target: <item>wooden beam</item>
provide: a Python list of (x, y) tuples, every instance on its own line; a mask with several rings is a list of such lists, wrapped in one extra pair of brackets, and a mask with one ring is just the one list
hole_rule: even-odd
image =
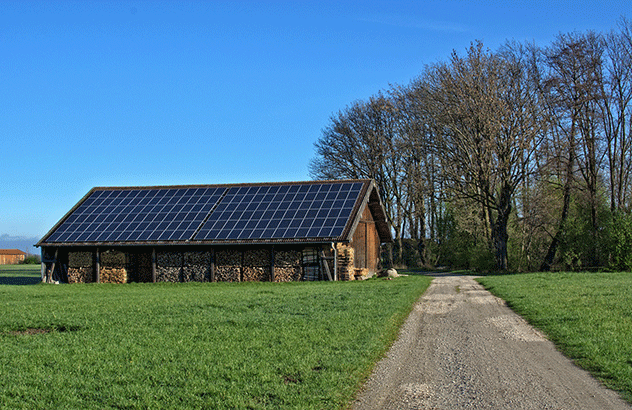
[(272, 245), (270, 251), (270, 281), (273, 282), (275, 281), (275, 252), (274, 245)]
[(324, 252), (321, 248), (320, 255), (321, 268), (322, 267), (323, 267), (325, 272), (327, 275), (329, 281), (333, 281), (331, 274), (327, 260), (329, 260), (333, 258), (328, 258), (324, 256)]
[(179, 278), (179, 282), (183, 282), (184, 276), (185, 255), (185, 252), (183, 251), (181, 251), (181, 262)]
[(53, 283), (53, 277), (56, 264), (57, 261), (59, 248), (56, 248), (53, 261), (51, 265), (51, 267), (48, 273), (47, 274), (47, 283)]
[(210, 267), (210, 280), (211, 282), (215, 282), (215, 247), (211, 247)]
[(100, 248), (97, 247), (95, 253), (95, 281), (96, 283), (100, 283)]
[(41, 259), (41, 281), (44, 282), (46, 281), (46, 270), (45, 253), (45, 249), (43, 246), (40, 251)]
[(240, 282), (243, 282), (244, 280), (244, 273), (243, 275), (244, 268), (245, 256), (245, 252), (242, 248), (241, 253), (241, 258), (239, 270)]
[(338, 276), (337, 257), (337, 247), (336, 243), (332, 243), (333, 254), (334, 268), (334, 274), (333, 272), (334, 281), (338, 281)]
[(156, 266), (156, 262), (157, 258), (156, 255), (156, 251), (155, 247), (152, 247), (152, 283), (156, 283), (156, 270), (157, 272)]

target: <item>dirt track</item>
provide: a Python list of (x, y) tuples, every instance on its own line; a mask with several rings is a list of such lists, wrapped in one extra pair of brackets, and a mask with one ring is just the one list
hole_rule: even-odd
[(403, 327), (399, 338), (387, 355), (378, 365), (353, 406), (357, 410), (372, 409), (580, 409), (584, 410), (631, 409), (617, 394), (604, 388), (587, 373), (573, 365), (571, 361), (555, 350), (553, 345), (506, 306), (504, 302), (489, 293), (470, 277), (456, 276), (441, 276), (435, 278), (416, 306)]

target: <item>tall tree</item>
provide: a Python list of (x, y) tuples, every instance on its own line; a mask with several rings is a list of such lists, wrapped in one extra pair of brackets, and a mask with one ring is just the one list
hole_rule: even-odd
[(469, 48), (465, 57), (460, 57), (454, 52), (449, 64), (437, 64), (430, 74), (428, 84), (435, 106), (434, 117), (443, 129), (436, 141), (442, 160), (442, 171), (451, 188), (460, 196), (478, 202), (482, 208), (484, 221), (490, 228), (490, 244), (499, 270), (506, 270), (508, 266), (507, 242), (508, 238), (507, 227), (512, 208), (512, 198), (517, 187), (532, 169), (532, 158), (543, 134), (537, 90), (530, 81), (527, 65), (527, 53), (522, 49), (507, 50), (504, 55), (496, 54), (484, 49), (482, 43), (476, 43)]
[[(602, 156), (598, 128), (599, 123), (597, 103), (600, 99), (602, 82), (601, 67), (602, 44), (599, 37), (595, 33), (580, 34), (561, 34), (553, 44), (545, 50), (545, 59), (549, 73), (543, 85), (548, 96), (549, 119), (554, 130), (550, 135), (553, 139), (548, 146), (555, 148), (556, 154), (551, 158), (557, 168), (563, 170), (563, 203), (558, 227), (542, 263), (541, 270), (549, 270), (554, 260), (561, 240), (565, 233), (570, 209), (570, 201), (575, 185), (577, 173), (583, 179), (591, 216), (593, 243), (596, 244), (598, 193), (599, 169)], [(590, 264), (594, 266), (596, 255), (593, 247)]]
[(632, 24), (623, 18), (620, 24), (620, 31), (614, 31), (605, 36), (605, 57), (603, 77), (600, 104), (604, 135), (605, 136), (608, 167), (610, 206), (612, 212), (624, 210), (630, 211), (630, 204), (629, 200), (632, 165), (632, 137), (629, 132), (632, 124)]

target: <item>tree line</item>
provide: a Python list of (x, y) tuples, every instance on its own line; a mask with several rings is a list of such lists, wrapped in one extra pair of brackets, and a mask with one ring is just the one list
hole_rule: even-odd
[[(356, 101), (331, 116), (315, 146), (316, 154), (310, 163), (310, 175), (316, 179), (373, 178), (377, 182), (395, 240), (392, 264), (442, 265), (481, 270), (621, 269), (632, 270), (632, 132), (632, 24), (623, 17), (616, 28), (606, 34), (591, 31), (560, 34), (547, 46), (509, 41), (494, 51), (475, 41), (462, 55), (454, 51), (446, 61), (426, 66), (418, 77), (403, 85), (393, 85), (364, 100)], [(414, 258), (409, 255), (412, 242)]]

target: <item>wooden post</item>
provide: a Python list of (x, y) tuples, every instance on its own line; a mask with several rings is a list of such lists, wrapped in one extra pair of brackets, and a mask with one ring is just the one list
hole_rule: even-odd
[(213, 247), (211, 248), (210, 267), (210, 280), (211, 282), (215, 282), (215, 248)]
[(185, 259), (185, 255), (184, 251), (181, 251), (181, 262), (179, 278), (179, 282), (183, 282), (184, 280), (184, 271)]
[(96, 283), (100, 283), (100, 250), (97, 246), (95, 253), (95, 281)]
[(331, 274), (329, 266), (327, 260), (332, 259), (330, 258), (326, 258), (323, 250), (321, 248), (320, 255), (321, 267), (323, 267), (326, 274), (330, 282), (331, 281), (333, 280)]
[(155, 248), (152, 247), (152, 283), (156, 283), (156, 258), (156, 252)]
[(270, 251), (270, 281), (273, 282), (275, 281), (275, 254), (274, 245), (272, 245)]
[(46, 271), (45, 254), (44, 247), (42, 247), (40, 251), (41, 255), (41, 281), (44, 282), (46, 281)]
[(47, 273), (47, 283), (53, 283), (53, 279), (54, 271), (56, 264), (57, 261), (59, 248), (56, 248), (53, 261), (51, 265), (50, 269)]
[(239, 277), (240, 275), (239, 281), (242, 282), (243, 282), (244, 278), (243, 280), (244, 274), (243, 276), (244, 266), (245, 256), (245, 252), (242, 248), (241, 253), (241, 259), (239, 271), (240, 273)]
[(337, 257), (337, 250), (336, 243), (333, 243), (332, 241), (333, 257), (334, 264), (333, 270), (334, 268), (334, 273), (333, 275), (334, 281), (338, 281), (338, 276)]

